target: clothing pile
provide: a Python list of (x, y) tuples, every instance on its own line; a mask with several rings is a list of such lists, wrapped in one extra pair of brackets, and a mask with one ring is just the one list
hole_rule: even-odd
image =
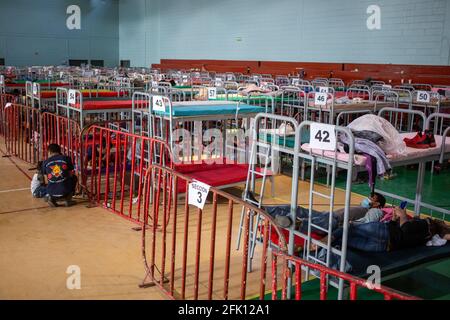
[[(354, 136), (355, 148), (355, 153), (363, 155), (367, 158), (366, 166), (369, 176), (369, 185), (374, 186), (376, 176), (384, 176), (390, 172), (392, 168), (386, 154), (395, 155), (401, 155), (406, 153), (406, 145), (400, 134), (390, 122), (384, 118), (369, 114), (360, 117), (353, 121), (348, 127), (352, 132)], [(350, 139), (344, 134), (339, 134), (340, 149), (347, 153), (349, 152), (349, 146)]]
[(408, 147), (418, 149), (423, 149), (434, 148), (438, 145), (436, 145), (436, 141), (433, 133), (431, 130), (427, 130), (424, 132), (418, 132), (418, 133), (415, 137), (411, 139), (407, 138), (404, 139), (404, 141)]

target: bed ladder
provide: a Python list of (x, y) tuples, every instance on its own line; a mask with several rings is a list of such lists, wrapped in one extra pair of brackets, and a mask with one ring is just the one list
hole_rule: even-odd
[[(328, 214), (328, 229), (319, 226), (312, 223), (311, 215), (309, 215), (308, 222), (308, 230), (303, 250), (303, 255), (305, 260), (328, 267), (330, 267), (332, 254), (334, 254), (342, 258), (340, 250), (333, 249), (332, 245), (331, 236), (333, 232), (332, 226), (333, 218), (335, 191), (337, 165), (337, 161), (336, 157), (327, 164), (330, 168), (331, 174), (331, 178), (330, 193), (328, 194), (316, 191), (314, 181), (315, 183), (315, 168), (317, 164), (316, 157), (312, 157), (311, 170), (310, 190), (309, 197), (309, 210), (313, 209), (314, 200), (317, 198), (327, 199), (329, 203), (329, 210), (323, 214)], [(312, 238), (312, 230), (313, 228), (322, 232), (327, 236), (327, 243), (323, 243)], [(327, 282), (339, 289), (339, 299), (342, 299), (343, 289), (343, 282), (337, 283), (327, 278)], [(325, 249), (326, 255), (325, 260), (319, 259), (319, 252)], [(310, 268), (305, 268), (306, 272), (306, 278), (309, 279), (311, 274)], [(316, 244), (317, 250), (311, 253), (310, 246), (312, 244)], [(312, 274), (316, 277), (319, 275)]]
[[(264, 196), (266, 182), (268, 173), (268, 168), (271, 163), (271, 154), (272, 149), (270, 144), (264, 143), (257, 141), (254, 146), (250, 158), (250, 162), (245, 190), (243, 196), (243, 200), (254, 205), (261, 209)], [(252, 272), (252, 261), (254, 256), (256, 244), (258, 240), (258, 230), (262, 224), (261, 223), (263, 219), (260, 215), (250, 211), (249, 239), (248, 272)], [(245, 208), (242, 208), (237, 240), (237, 250), (240, 249), (241, 240), (244, 229)], [(256, 177), (261, 177), (261, 183), (259, 200), (249, 198), (249, 193), (254, 191), (256, 187)], [(262, 160), (262, 170), (258, 171), (256, 168), (256, 162), (258, 158)], [(272, 186), (273, 189), (273, 180), (271, 180)]]

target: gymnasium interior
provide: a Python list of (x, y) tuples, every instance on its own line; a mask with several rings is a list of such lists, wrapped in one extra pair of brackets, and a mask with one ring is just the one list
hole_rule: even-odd
[(254, 300), (450, 300), (450, 0), (344, 0), (340, 1), (272, 0), (1, 0), (0, 13), (0, 300)]

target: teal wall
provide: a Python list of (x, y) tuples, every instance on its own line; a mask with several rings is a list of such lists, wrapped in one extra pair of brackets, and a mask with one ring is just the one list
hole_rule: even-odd
[[(117, 66), (119, 62), (119, 30), (118, 23), (119, 19), (118, 0), (0, 0), (0, 57), (6, 59), (6, 64), (19, 66), (34, 65), (57, 65), (69, 59), (105, 60), (105, 66)], [(79, 5), (81, 9), (81, 30), (68, 30), (66, 26), (67, 15), (66, 10), (69, 5)]]
[[(282, 61), (341, 62), (450, 65), (450, 1), (444, 0), (283, 0), (140, 0), (120, 0), (119, 9), (120, 58), (131, 62), (135, 66), (146, 66), (164, 59), (210, 59)], [(369, 16), (366, 12), (369, 5), (379, 5), (381, 9), (381, 30), (369, 31), (365, 23)]]

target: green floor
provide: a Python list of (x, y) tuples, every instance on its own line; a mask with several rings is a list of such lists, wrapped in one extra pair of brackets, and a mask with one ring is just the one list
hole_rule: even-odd
[[(384, 282), (383, 285), (427, 300), (450, 300), (450, 258), (415, 270)], [(439, 174), (431, 174), (431, 169), (426, 171), (425, 183), (422, 201), (441, 208), (450, 209), (450, 169), (445, 169)], [(377, 188), (384, 191), (412, 199), (415, 198), (417, 175), (417, 167), (409, 168), (395, 168), (394, 172), (396, 175), (393, 180), (377, 180)], [(319, 280), (314, 280), (303, 284), (303, 299), (308, 300), (315, 300), (319, 299)], [(382, 295), (363, 289), (359, 289), (358, 293), (359, 299), (370, 300), (376, 300), (383, 299)], [(367, 182), (352, 185), (352, 191), (358, 194), (367, 195), (371, 192)], [(337, 186), (344, 189), (346, 176), (343, 172), (337, 179)], [(332, 287), (329, 292), (328, 298), (332, 300), (337, 298), (337, 291)], [(431, 215), (442, 219), (442, 214), (431, 212), (426, 209), (422, 209), (422, 213)], [(387, 199), (388, 203), (398, 205), (399, 201), (391, 199)], [(320, 183), (325, 183), (326, 179), (323, 177), (317, 180)], [(271, 299), (271, 294), (267, 294), (266, 299)], [(414, 209), (411, 205), (409, 209)], [(446, 221), (450, 221), (448, 216)]]
[[(450, 300), (450, 279), (449, 275), (450, 263), (450, 259), (434, 264), (433, 265), (418, 269), (402, 275), (396, 278), (383, 282), (384, 286), (401, 291), (420, 298), (428, 300)], [(302, 284), (302, 300), (319, 300), (320, 296), (320, 289), (319, 280), (317, 279)], [(381, 294), (362, 288), (358, 288), (358, 300), (383, 300), (384, 298)], [(337, 300), (337, 290), (334, 288), (330, 288), (327, 296), (328, 300)], [(271, 300), (271, 293), (268, 293), (265, 297), (266, 300)], [(278, 294), (278, 299), (281, 299), (281, 290)]]
[[(450, 209), (450, 199), (449, 195), (450, 185), (450, 170), (445, 170), (440, 174), (431, 174), (431, 169), (426, 171), (425, 183), (423, 191), (423, 202), (442, 208)], [(417, 179), (417, 170), (416, 166), (411, 168), (395, 168), (394, 172), (396, 175), (393, 180), (383, 180), (377, 179), (376, 185), (378, 189), (411, 199), (415, 198), (416, 185)], [(361, 183), (357, 184), (353, 183), (352, 190), (356, 194), (367, 195), (370, 193), (370, 189), (367, 183)], [(345, 188), (345, 180), (346, 176), (343, 172), (337, 179), (337, 186), (341, 188)], [(431, 215), (443, 219), (442, 214), (436, 213), (422, 207), (422, 213)], [(389, 204), (399, 205), (398, 201), (388, 198), (387, 200)], [(324, 183), (327, 181), (322, 177), (319, 182)], [(450, 221), (450, 217), (447, 217), (446, 221)], [(413, 206), (409, 206), (409, 209), (413, 209)]]

